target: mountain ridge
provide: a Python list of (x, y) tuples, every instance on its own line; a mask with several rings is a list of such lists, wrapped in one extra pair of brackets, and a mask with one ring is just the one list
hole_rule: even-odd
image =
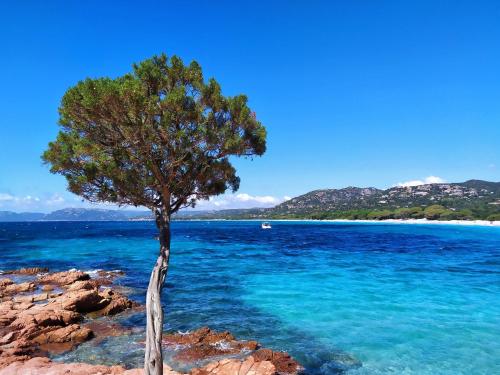
[[(351, 218), (355, 219), (366, 218), (382, 219), (387, 218), (418, 218), (422, 217), (440, 219), (488, 219), (500, 220), (500, 183), (474, 179), (459, 183), (437, 183), (412, 186), (395, 186), (384, 190), (373, 187), (357, 187), (351, 186), (339, 189), (317, 189), (290, 199), (274, 207), (268, 208), (261, 208), (190, 211), (182, 211), (174, 215), (174, 220), (212, 219), (233, 219), (310, 218), (315, 219), (338, 218)], [(46, 214), (33, 212), (19, 213), (8, 211), (0, 211), (0, 221), (124, 221), (153, 220), (152, 214), (148, 211), (141, 211), (74, 208), (66, 208)]]

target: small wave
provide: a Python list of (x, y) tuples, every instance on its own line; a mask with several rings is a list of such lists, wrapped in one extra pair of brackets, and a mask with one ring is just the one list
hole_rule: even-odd
[(232, 347), (229, 342), (222, 340), (220, 341), (218, 341), (213, 344), (212, 345), (221, 350), (230, 350)]
[(92, 270), (82, 271), (88, 274), (92, 277), (96, 277), (101, 270), (102, 272), (102, 269), (94, 269), (96, 270)]
[(91, 277), (95, 277), (99, 276), (99, 273), (102, 272), (106, 272), (106, 273), (105, 277), (109, 278), (113, 276), (113, 274), (120, 274), (124, 271), (118, 269), (107, 271), (106, 271), (102, 269), (95, 269), (91, 270), (86, 270), (82, 272), (89, 274)]

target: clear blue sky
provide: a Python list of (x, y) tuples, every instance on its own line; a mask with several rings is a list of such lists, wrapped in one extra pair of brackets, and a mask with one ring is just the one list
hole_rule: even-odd
[(339, 1), (183, 1), (131, 2), (119, 1), (3, 2), (0, 6), (1, 69), (0, 112), (0, 209), (45, 210), (78, 204), (66, 190), (64, 178), (50, 174), (40, 160), (40, 154), (57, 132), (57, 106), (66, 89), (84, 77), (117, 76), (128, 72), (132, 63), (162, 52), (180, 55), (186, 62), (195, 59), (203, 66), (205, 77), (216, 77), (227, 95), (246, 93), (258, 117), (268, 128), (268, 151), (262, 159), (236, 161), (241, 181), (240, 196), (219, 199), (220, 207), (264, 204), (320, 188), (354, 186), (387, 187), (401, 182), (434, 176), (453, 182), (471, 178), (500, 181), (500, 1)]

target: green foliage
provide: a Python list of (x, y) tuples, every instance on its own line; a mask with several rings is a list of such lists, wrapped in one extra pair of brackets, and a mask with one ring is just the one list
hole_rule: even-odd
[(51, 142), (41, 158), (51, 166), (51, 172), (66, 176), (69, 190), (93, 202), (108, 202), (148, 207), (173, 213), (182, 207), (194, 205), (197, 200), (223, 193), (228, 189), (238, 190), (239, 179), (228, 157), (262, 155), (266, 148), (266, 130), (247, 105), (247, 96), (223, 97), (219, 84), (213, 78), (205, 82), (200, 66), (195, 61), (186, 66), (179, 57), (153, 56), (153, 57), (133, 66), (133, 72), (117, 78), (84, 79), (66, 91), (59, 107), (61, 129), (55, 141)]
[(408, 208), (399, 208), (394, 211), (394, 218), (397, 219), (402, 219), (419, 218), (423, 217), (423, 211), (421, 207), (412, 207)]
[(500, 221), (500, 213), (495, 213), (497, 214), (492, 214), (487, 217), (487, 220), (494, 221)]
[(367, 219), (374, 220), (381, 220), (392, 219), (394, 218), (394, 214), (392, 211), (388, 210), (378, 210), (370, 212), (367, 216)]
[(431, 220), (435, 220), (439, 219), (441, 215), (445, 214), (448, 210), (444, 207), (440, 205), (433, 205), (426, 207), (424, 210), (424, 217), (427, 219)]

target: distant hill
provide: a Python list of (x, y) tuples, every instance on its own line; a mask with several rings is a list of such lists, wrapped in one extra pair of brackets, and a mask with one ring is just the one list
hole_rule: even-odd
[(340, 218), (357, 219), (419, 218), (438, 219), (444, 220), (455, 219), (477, 219), (500, 220), (500, 182), (492, 182), (477, 180), (470, 180), (462, 183), (449, 183), (429, 184), (406, 187), (394, 187), (384, 190), (371, 187), (364, 188), (354, 187), (349, 187), (341, 189), (329, 189), (315, 190), (305, 194), (286, 201), (272, 208), (262, 209), (232, 210), (192, 213), (190, 217), (182, 217), (186, 219), (243, 219), (247, 218), (258, 219), (301, 218), (324, 219), (336, 219)]
[(46, 214), (42, 213), (18, 213), (7, 211), (0, 211), (0, 222), (40, 221), (125, 221), (148, 214), (148, 211), (133, 211), (119, 210), (97, 209), (73, 208), (66, 208)]
[(66, 208), (52, 212), (44, 216), (41, 220), (48, 221), (125, 221), (137, 216), (140, 216), (148, 212), (143, 212), (119, 210), (97, 209), (69, 208)]
[(424, 209), (431, 206), (437, 209), (439, 205), (448, 211), (462, 212), (459, 218), (481, 218), (486, 219), (493, 215), (500, 214), (500, 182), (492, 182), (477, 180), (470, 180), (462, 183), (444, 183), (402, 187), (398, 186), (383, 190), (372, 188), (362, 188), (350, 187), (342, 189), (335, 189), (315, 190), (282, 203), (270, 210), (269, 215), (274, 216), (309, 216), (313, 215), (326, 216), (346, 216), (339, 213), (352, 213), (356, 211), (360, 214), (364, 212), (368, 215), (370, 211), (388, 212), (393, 211), (407, 212), (403, 209), (416, 208)]
[[(297, 218), (330, 219), (342, 218), (355, 219), (420, 218), (444, 220), (453, 219), (475, 219), (500, 220), (500, 182), (491, 182), (479, 180), (470, 180), (462, 183), (442, 183), (403, 187), (394, 187), (387, 189), (349, 187), (341, 189), (329, 189), (315, 190), (286, 201), (272, 208), (235, 209), (198, 211), (194, 210), (184, 210), (174, 215), (173, 220), (234, 219), (262, 219)], [(152, 214), (148, 211), (113, 210), (99, 209), (67, 208), (47, 214), (39, 213), (17, 213), (6, 211), (0, 211), (0, 221), (115, 221), (130, 220), (134, 221), (153, 220)]]
[(17, 213), (9, 211), (0, 211), (0, 222), (6, 222), (29, 221), (35, 221), (39, 220), (45, 216), (45, 214), (41, 213), (31, 212)]
[(330, 189), (313, 191), (282, 203), (272, 209), (274, 214), (286, 214), (309, 213), (320, 211), (344, 211), (356, 209), (390, 209), (405, 208), (417, 206), (443, 205), (445, 207), (458, 209), (467, 208), (474, 208), (480, 205), (498, 202), (500, 205), (500, 182), (491, 182), (476, 180), (470, 180), (463, 183), (447, 183), (429, 184), (405, 187), (394, 187), (384, 190), (372, 188), (362, 188), (350, 187), (342, 189)]

